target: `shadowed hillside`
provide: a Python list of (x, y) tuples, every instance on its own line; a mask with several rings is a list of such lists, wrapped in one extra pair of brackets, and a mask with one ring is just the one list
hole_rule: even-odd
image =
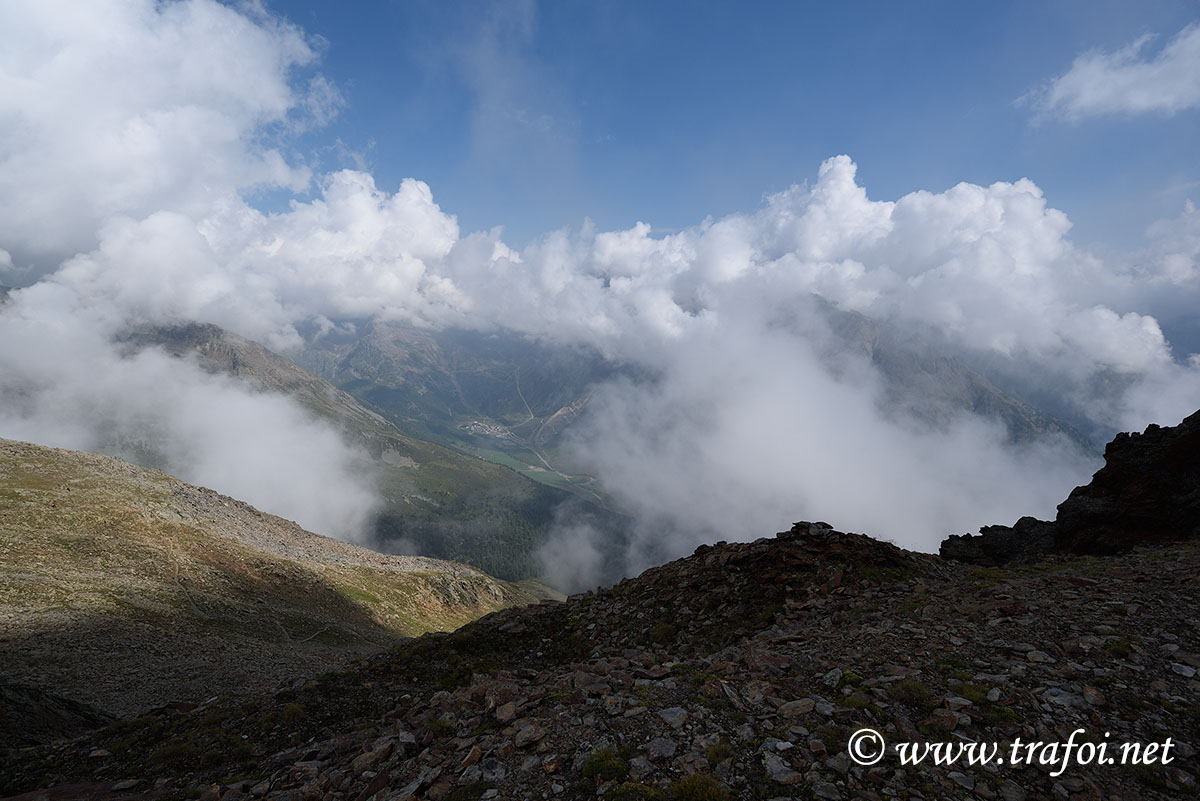
[(0, 661), (4, 680), (56, 693), (116, 714), (138, 713), (170, 701), (199, 702), (222, 692), (262, 689), (282, 680), (324, 670), (424, 631), (453, 628), (499, 607), (536, 601), (540, 596), (462, 565), (423, 558), (387, 556), (307, 532), (296, 525), (214, 492), (112, 458), (0, 440)]

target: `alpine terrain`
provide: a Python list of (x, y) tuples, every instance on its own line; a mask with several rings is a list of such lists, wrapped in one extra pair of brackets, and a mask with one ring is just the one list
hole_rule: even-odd
[[(510, 585), (464, 565), (420, 557), (388, 556), (314, 534), (235, 500), (114, 458), (0, 440), (0, 673), (0, 739), (6, 746), (23, 745), (73, 731), (81, 714), (85, 723), (113, 715), (138, 714), (176, 701), (190, 707), (218, 694), (267, 689), (285, 677), (320, 672), (425, 631), (453, 628), (499, 607), (532, 603), (548, 594), (540, 585)], [(94, 715), (70, 704), (62, 732), (39, 712), (44, 692), (90, 707)]]
[[(1200, 620), (1191, 613), (1200, 599), (1200, 541), (1195, 502), (1199, 411), (1178, 427), (1122, 436), (1107, 448), (1105, 468), (1061, 505), (1057, 527), (1087, 510), (1129, 525), (1128, 536), (1109, 526), (1103, 548), (1079, 548), (1073, 539), (1049, 538), (1037, 554), (986, 566), (912, 552), (822, 523), (797, 523), (790, 531), (748, 543), (718, 543), (605, 590), (490, 614), (451, 633), (428, 633), (326, 674), (282, 680), (271, 691), (218, 696), (193, 709), (168, 708), (113, 723), (85, 737), (9, 752), (2, 786), (24, 799), (388, 799), (884, 799), (1175, 799), (1195, 793), (1200, 655)], [(1073, 741), (1119, 753), (1130, 743), (1146, 758), (1136, 762), (1077, 765), (1046, 744)], [(877, 761), (850, 750), (851, 735), (868, 728), (892, 745)], [(999, 749), (979, 761), (969, 743)]]

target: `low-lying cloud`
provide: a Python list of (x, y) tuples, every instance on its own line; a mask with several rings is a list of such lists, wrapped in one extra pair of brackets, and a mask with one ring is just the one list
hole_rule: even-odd
[[(1178, 320), (1200, 301), (1196, 210), (1153, 226), (1144, 252), (1103, 259), (1071, 243), (1069, 221), (1028, 178), (872, 200), (847, 155), (821, 163), (813, 180), (766, 198), (762, 206), (660, 237), (644, 222), (624, 231), (553, 231), (519, 252), (504, 242), (501, 229), (465, 234), (420, 180), (381, 188), (365, 170), (321, 172), (286, 153), (288, 127), (317, 124), (337, 109), (338, 89), (310, 71), (320, 43), (258, 10), (240, 12), (206, 0), (115, 5), (87, 26), (64, 27), (40, 7), (18, 13), (0, 43), (54, 41), (63, 64), (27, 47), (3, 67), (43, 100), (0, 108), (19, 123), (0, 144), (0, 281), (26, 286), (0, 312), (0, 368), (10, 403), (0, 418), (0, 434), (77, 447), (107, 447), (157, 431), (155, 453), (173, 470), (326, 532), (350, 536), (375, 503), (354, 454), (329, 430), (290, 406), (156, 353), (126, 354), (112, 340), (127, 325), (192, 320), (216, 323), (284, 352), (305, 345), (299, 330), (325, 331), (367, 318), (512, 332), (553, 342), (588, 345), (655, 378), (600, 385), (569, 442), (576, 460), (595, 471), (612, 499), (638, 521), (622, 565), (629, 572), (713, 538), (760, 537), (807, 516), (929, 549), (945, 534), (1030, 514), (1046, 515), (1096, 464), (1052, 436), (1016, 444), (996, 421), (958, 407), (935, 425), (888, 403), (884, 379), (860, 349), (831, 334), (816, 297), (964, 360), (1015, 391), (1026, 390), (1093, 436), (1181, 419), (1200, 399), (1200, 363), (1173, 348), (1159, 320)], [(592, 523), (565, 515), (543, 555), (561, 580), (578, 587), (603, 574), (608, 556)], [(104, 64), (101, 82), (79, 67), (114, 40), (154, 45)], [(255, 190), (305, 190), (277, 214), (254, 208)], [(232, 75), (225, 62), (234, 47), (249, 54)], [(1190, 41), (1190, 28), (1163, 50), (1165, 60)], [(98, 145), (80, 147), (80, 130), (99, 131)], [(1133, 55), (1102, 63), (1128, 67)]]
[(287, 516), (309, 529), (350, 540), (362, 539), (378, 506), (368, 457), (345, 444), (338, 433), (283, 397), (254, 391), (233, 379), (204, 372), (193, 360), (174, 358), (154, 348), (127, 354), (117, 342), (121, 320), (99, 315), (68, 287), (51, 278), (14, 294), (0, 315), (0, 436), (54, 446), (108, 453), (167, 471), (190, 482), (225, 492), (260, 508)]
[[(850, 529), (889, 537), (909, 547), (932, 550), (944, 534), (1022, 513), (1050, 514), (1089, 464), (1071, 444), (1048, 436), (1044, 441), (1014, 446), (1002, 424), (962, 413), (944, 427), (932, 428), (906, 416), (886, 414), (881, 382), (867, 362), (846, 354), (850, 362), (834, 376), (811, 340), (748, 315), (724, 327), (673, 345), (658, 381), (639, 384), (619, 381), (594, 393), (592, 412), (571, 438), (577, 457), (595, 466), (607, 489), (633, 513), (641, 536), (634, 545), (648, 550), (630, 553), (630, 568), (642, 568), (665, 552), (676, 554), (715, 539), (747, 539), (770, 534), (796, 519), (822, 519)], [(813, 304), (798, 313), (817, 315)]]

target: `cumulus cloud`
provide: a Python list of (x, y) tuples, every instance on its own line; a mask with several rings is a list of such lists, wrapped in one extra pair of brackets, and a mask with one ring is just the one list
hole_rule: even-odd
[[(230, 319), (270, 340), (289, 298), (275, 286), (229, 264), (204, 220), (218, 217), (231, 238), (249, 210), (240, 194), (265, 186), (303, 189), (311, 178), (305, 165), (289, 163), (272, 138), (326, 121), (341, 102), (337, 88), (318, 75), (305, 79), (296, 71), (316, 58), (316, 42), (250, 3), (239, 10), (208, 0), (9, 4), (0, 31), (0, 278), (27, 285), (68, 258), (54, 274), (13, 294), (0, 313), (0, 436), (119, 454), (235, 496), (328, 535), (360, 538), (378, 501), (366, 460), (330, 429), (284, 398), (262, 394), (157, 351), (127, 354), (113, 341), (131, 322)], [(247, 324), (265, 312), (267, 325)]]
[(856, 181), (854, 163), (841, 155), (823, 163), (814, 186), (799, 185), (768, 198), (763, 208), (655, 239), (644, 223), (622, 232), (554, 233), (519, 254), (497, 254), (502, 243), (492, 235), (465, 239), (448, 255), (447, 273), (462, 290), (489, 300), (475, 311), (536, 335), (590, 341), (619, 357), (644, 358), (660, 343), (727, 323), (731, 300), (740, 296), (801, 298), (817, 293), (843, 308), (930, 329), (966, 348), (995, 353), (1081, 378), (1100, 370), (1138, 373), (1172, 361), (1170, 347), (1150, 315), (1123, 307), (1132, 277), (1077, 249), (1067, 237), (1071, 225), (1065, 214), (1048, 206), (1041, 190), (1027, 179), (984, 187), (964, 183), (938, 194), (918, 190), (895, 201), (873, 201)]
[(1155, 36), (1143, 35), (1130, 44), (1113, 52), (1091, 51), (1077, 57), (1068, 71), (1022, 98), (1041, 113), (1059, 115), (1074, 120), (1107, 114), (1173, 113), (1200, 106), (1200, 23), (1193, 23), (1178, 33), (1155, 55), (1147, 52)]
[(99, 248), (68, 260), (56, 276), (96, 302), (103, 303), (132, 320), (160, 323), (180, 319), (211, 321), (281, 350), (302, 344), (294, 325), (302, 321), (353, 318), (436, 320), (468, 302), (450, 281), (427, 268), (445, 256), (458, 238), (457, 222), (437, 207), (427, 184), (409, 179), (393, 194), (378, 191), (369, 174), (348, 170), (323, 177), (321, 196), (307, 203), (294, 201), (289, 212), (266, 216), (235, 197), (213, 204), (199, 221), (182, 213), (161, 211), (139, 220), (116, 217), (101, 228)]
[(43, 2), (6, 4), (0, 35), (0, 239), (22, 264), (33, 261), (50, 268), (58, 258), (93, 247), (98, 227), (116, 214), (139, 218), (162, 210), (201, 216), (212, 202), (229, 193), (260, 187), (304, 188), (311, 176), (307, 167), (287, 161), (281, 148), (270, 145), (272, 128), (309, 118), (325, 119), (337, 104), (337, 90), (321, 78), (297, 85), (294, 70), (315, 61), (314, 42), (293, 26), (253, 9), (243, 12), (211, 0), (162, 3), (155, 0), (100, 0), (83, 4), (47, 0)]
[(1190, 199), (1176, 218), (1158, 221), (1150, 226), (1147, 233), (1152, 242), (1152, 246), (1137, 266), (1141, 274), (1140, 278), (1151, 286), (1165, 288), (1173, 292), (1180, 290), (1193, 293), (1200, 289), (1200, 211)]

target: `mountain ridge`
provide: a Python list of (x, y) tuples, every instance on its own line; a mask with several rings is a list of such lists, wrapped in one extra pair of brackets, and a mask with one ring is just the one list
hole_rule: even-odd
[(248, 689), (273, 685), (278, 680), (340, 665), (347, 659), (432, 629), (452, 628), (503, 605), (535, 602), (546, 595), (535, 587), (516, 587), (468, 566), (421, 557), (385, 555), (313, 533), (242, 502), (115, 458), (0, 439), (0, 642), (6, 678), (114, 713), (128, 714), (176, 700), (196, 703), (229, 688), (233, 677)]
[(361, 447), (371, 459), (370, 467), (386, 505), (374, 524), (375, 547), (387, 552), (418, 553), (469, 563), (492, 575), (511, 580), (535, 578), (541, 570), (533, 555), (552, 524), (554, 509), (574, 496), (563, 489), (535, 482), (514, 469), (410, 435), (375, 408), (255, 342), (211, 324), (193, 323), (168, 326), (142, 326), (123, 333), (120, 341), (131, 350), (155, 347), (181, 358), (196, 357), (204, 370), (241, 380), (257, 390), (284, 394), (340, 429), (348, 441)]
[[(1177, 604), (1199, 601), (1200, 548), (1183, 543), (1112, 557), (1065, 557), (1000, 572), (949, 562), (819, 524), (801, 523), (777, 536), (748, 543), (718, 543), (606, 590), (572, 597), (566, 604), (543, 604), (493, 613), (449, 635), (427, 635), (340, 671), (249, 699), (218, 700), (192, 712), (117, 724), (93, 736), (21, 757), (10, 791), (43, 774), (57, 783), (93, 777), (89, 783), (63, 787), (81, 798), (146, 800), (184, 791), (215, 799), (342, 797), (395, 801), (542, 797), (628, 799), (892, 798), (1040, 798), (1083, 793), (1083, 797), (1174, 798), (1194, 781), (1192, 762), (1200, 730), (1184, 704), (1200, 660), (1200, 629), (1172, 625)], [(1061, 740), (1075, 727), (1129, 741), (1159, 741), (1169, 731), (1178, 762), (1136, 770), (1120, 765), (1050, 777), (1048, 767), (933, 765), (904, 769), (892, 758), (875, 767), (857, 765), (846, 756), (847, 737), (862, 727), (879, 729), (890, 742)], [(224, 739), (206, 720), (247, 736), (248, 750)], [(286, 724), (277, 717), (286, 707), (301, 710)], [(1143, 675), (1153, 676), (1158, 690), (1144, 690)]]

